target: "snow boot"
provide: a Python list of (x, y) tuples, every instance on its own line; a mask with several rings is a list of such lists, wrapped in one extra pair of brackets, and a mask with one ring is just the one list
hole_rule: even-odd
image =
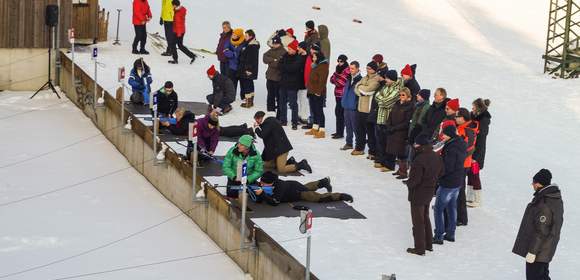
[(319, 139), (325, 138), (325, 128), (319, 128), (319, 129), (316, 133), (315, 135), (314, 133), (314, 138)]
[(332, 186), (330, 181), (330, 177), (325, 177), (319, 181), (318, 188), (325, 188), (328, 193), (331, 193), (332, 191)]
[(343, 151), (353, 149), (353, 146), (348, 144), (345, 144), (344, 146), (339, 149)]
[(467, 206), (471, 208), (476, 208), (481, 206), (481, 190), (474, 190), (473, 192), (474, 198), (472, 202), (467, 202)]
[(408, 177), (408, 172), (407, 167), (408, 169), (407, 162), (408, 161), (403, 161), (405, 160), (399, 162), (399, 168), (398, 173), (399, 171), (399, 176), (396, 177), (396, 179), (407, 179)]
[(348, 194), (344, 193), (341, 193), (340, 195), (340, 199), (341, 201), (345, 201), (351, 203), (354, 201), (352, 196)]
[(312, 173), (312, 169), (307, 160), (303, 159), (303, 160), (297, 163), (296, 165), (296, 169), (299, 170), (304, 170), (310, 173)]
[(304, 134), (306, 135), (316, 135), (319, 128), (318, 125), (313, 125), (311, 129)]
[(413, 248), (409, 248), (405, 251), (407, 251), (407, 253), (413, 254), (421, 256), (425, 256), (425, 252), (419, 252), (417, 249)]

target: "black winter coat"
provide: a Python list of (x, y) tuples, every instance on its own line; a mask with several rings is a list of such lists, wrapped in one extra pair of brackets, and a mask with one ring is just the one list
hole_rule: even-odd
[(403, 104), (399, 102), (395, 103), (390, 113), (386, 124), (388, 136), (386, 151), (386, 153), (399, 156), (403, 156), (407, 154), (408, 133), (411, 119), (415, 108), (412, 102), (410, 101)]
[[(255, 39), (244, 45), (240, 51), (238, 69), (238, 78), (243, 79), (256, 80), (258, 76), (259, 64), (259, 51), (260, 45)], [(250, 72), (252, 74), (247, 75), (246, 71)]]
[(304, 62), (305, 57), (297, 54), (293, 55), (286, 53), (281, 59), (278, 64), (279, 72), (280, 70), (281, 76), (280, 87), (285, 89), (298, 90), (304, 87)]
[(191, 122), (195, 122), (195, 114), (190, 111), (186, 111), (181, 119), (174, 125), (173, 124), (169, 126), (169, 129), (173, 135), (179, 135), (184, 136), (188, 135), (189, 123)]
[(478, 162), (480, 169), (483, 169), (484, 165), (486, 150), (486, 142), (487, 136), (489, 132), (489, 126), (491, 122), (491, 115), (488, 111), (484, 111), (478, 115), (472, 115), (472, 120), (479, 122), (479, 132), (477, 136), (476, 141), (475, 150), (473, 154), (473, 159)]
[(554, 256), (560, 237), (561, 228), (563, 224), (563, 215), (564, 211), (561, 193), (557, 185), (552, 185), (535, 192), (533, 200), (527, 205), (524, 214), (512, 252), (525, 258), (528, 252), (536, 255), (536, 262), (549, 263)]
[(444, 165), (440, 156), (434, 151), (432, 145), (425, 145), (419, 147), (416, 151), (415, 155), (411, 164), (411, 170), (409, 175), (409, 179), (407, 183), (408, 191), (408, 200), (413, 205), (429, 205), (435, 192), (437, 182), (439, 178), (444, 172)]
[(228, 102), (232, 102), (235, 100), (235, 96), (236, 92), (232, 81), (226, 76), (221, 73), (217, 73), (212, 80), (213, 94), (213, 105), (217, 107), (221, 105), (222, 100), (224, 99)]
[(441, 187), (452, 188), (458, 188), (464, 185), (465, 179), (465, 173), (464, 162), (467, 156), (467, 145), (460, 136), (456, 136), (445, 143), (442, 151), (442, 155), (445, 173), (439, 180), (439, 184)]
[(281, 124), (276, 118), (272, 117), (267, 117), (263, 122), (255, 131), (258, 136), (263, 139), (264, 145), (264, 150), (262, 154), (262, 159), (265, 161), (270, 161), (276, 159), (278, 156), (288, 152), (293, 149), (293, 148)]
[(159, 89), (156, 94), (157, 96), (157, 100), (158, 112), (161, 113), (168, 115), (172, 115), (176, 110), (178, 106), (178, 96), (176, 92), (174, 91), (170, 94), (166, 94), (164, 89)]
[(423, 128), (423, 133), (435, 137), (438, 129), (441, 123), (446, 116), (445, 108), (447, 103), (450, 99), (446, 98), (443, 102), (439, 103), (433, 102), (425, 115), (423, 122), (425, 124)]
[(285, 181), (277, 179), (273, 184), (273, 196), (266, 195), (264, 191), (261, 196), (267, 203), (271, 205), (276, 206), (281, 203), (288, 202), (296, 202), (301, 200), (301, 193), (309, 190), (302, 184), (296, 181)]
[[(370, 110), (368, 116), (367, 122), (376, 124), (377, 123), (378, 111), (378, 104), (374, 96), (371, 99), (371, 105)], [(381, 82), (381, 84), (377, 90), (376, 89), (375, 93), (380, 91), (385, 86), (385, 82)]]

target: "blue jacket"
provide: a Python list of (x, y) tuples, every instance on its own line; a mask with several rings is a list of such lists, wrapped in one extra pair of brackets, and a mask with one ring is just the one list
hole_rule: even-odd
[(240, 53), (243, 48), (246, 44), (245, 42), (242, 43), (236, 47), (228, 40), (225, 45), (224, 48), (224, 54), (228, 59), (228, 65), (229, 69), (237, 71), (238, 70)]
[(131, 71), (128, 81), (129, 85), (132, 87), (132, 91), (135, 92), (139, 92), (143, 93), (146, 89), (145, 84), (143, 80), (143, 77), (145, 77), (147, 81), (147, 89), (150, 90), (150, 86), (152, 82), (152, 77), (150, 72), (146, 72), (142, 75), (144, 76), (139, 76), (135, 68), (134, 67)]
[(362, 78), (362, 76), (359, 72), (353, 79), (349, 73), (346, 83), (344, 87), (343, 96), (341, 100), (341, 104), (344, 110), (352, 110), (356, 111), (357, 110), (358, 102), (358, 97), (355, 92), (355, 86)]
[(465, 179), (465, 173), (464, 162), (467, 156), (467, 144), (458, 135), (445, 143), (442, 152), (442, 157), (444, 164), (444, 175), (439, 180), (439, 186), (447, 188), (458, 188), (464, 185)]

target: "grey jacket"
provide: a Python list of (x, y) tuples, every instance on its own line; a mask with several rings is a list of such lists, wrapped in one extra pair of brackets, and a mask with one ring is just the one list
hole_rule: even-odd
[(550, 185), (536, 192), (532, 201), (527, 205), (512, 252), (520, 256), (525, 257), (529, 252), (536, 255), (536, 262), (549, 263), (552, 259), (555, 253), (560, 237), (561, 228), (563, 223), (563, 203), (560, 191), (557, 185)]

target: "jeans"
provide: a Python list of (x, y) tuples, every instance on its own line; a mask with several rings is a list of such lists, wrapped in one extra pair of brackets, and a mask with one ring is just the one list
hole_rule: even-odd
[(183, 45), (184, 34), (180, 37), (176, 36), (174, 41), (172, 45), (172, 56), (174, 61), (177, 61), (178, 59), (177, 49), (181, 50), (183, 53), (187, 55), (190, 59), (195, 59), (196, 55), (190, 51), (187, 47)]
[(346, 144), (349, 145), (353, 146), (353, 136), (355, 131), (356, 125), (356, 116), (357, 112), (358, 111), (354, 110), (345, 109), (344, 112), (344, 116), (346, 131)]
[(137, 51), (137, 47), (140, 42), (140, 50), (145, 50), (145, 46), (147, 39), (146, 25), (134, 25), (135, 35), (135, 36), (132, 47), (133, 51)]
[(343, 136), (345, 127), (344, 112), (343, 108), (341, 104), (341, 97), (336, 97), (335, 113), (336, 121), (336, 134), (339, 136)]
[(279, 81), (267, 80), (266, 86), (267, 90), (267, 111), (276, 111), (277, 101), (279, 93), (280, 87), (280, 83)]
[(283, 123), (287, 123), (287, 118), (288, 102), (291, 110), (291, 120), (292, 124), (298, 124), (298, 110), (297, 97), (298, 91), (292, 89), (280, 88), (278, 98), (278, 103), (277, 114), (276, 116), (279, 121)]
[[(435, 233), (435, 239), (442, 240), (444, 234), (449, 238), (455, 238), (455, 234), (457, 217), (457, 200), (460, 188), (459, 187), (452, 188), (448, 188), (441, 186), (439, 186), (436, 193), (436, 199), (434, 207)], [(444, 210), (447, 210), (448, 220), (449, 222), (447, 226), (445, 226), (444, 217)]]
[(250, 79), (240, 79), (240, 85), (241, 89), (240, 90), (240, 96), (243, 101), (246, 97), (244, 96), (247, 94), (254, 93), (254, 80)]
[(324, 105), (325, 96), (320, 96), (312, 95), (309, 97), (310, 105), (312, 110), (313, 120), (313, 124), (319, 126), (319, 128), (324, 128), (325, 126)]
[(172, 53), (171, 48), (172, 45), (175, 39), (175, 34), (173, 31), (173, 22), (171, 21), (164, 21), (164, 26), (165, 36), (167, 41), (167, 45), (166, 52), (168, 53)]

